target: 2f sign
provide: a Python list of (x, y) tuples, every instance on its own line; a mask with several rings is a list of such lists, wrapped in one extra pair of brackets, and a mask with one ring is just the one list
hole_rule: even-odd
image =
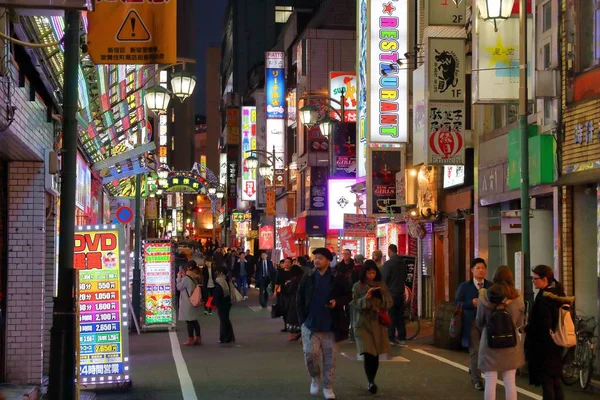
[(465, 4), (469, 1), (467, 0), (442, 0), (428, 0), (426, 4), (427, 14), (427, 26), (460, 26), (465, 24)]

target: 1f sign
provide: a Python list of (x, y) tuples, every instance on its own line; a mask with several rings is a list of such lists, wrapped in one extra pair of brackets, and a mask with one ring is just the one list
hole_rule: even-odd
[(436, 101), (440, 100), (457, 101), (465, 101), (465, 64), (464, 39), (456, 38), (429, 38), (428, 47), (428, 78), (429, 100)]

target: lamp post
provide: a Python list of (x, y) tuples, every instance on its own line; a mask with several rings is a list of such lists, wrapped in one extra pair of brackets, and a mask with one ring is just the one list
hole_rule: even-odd
[[(523, 258), (524, 277), (530, 277), (530, 220), (529, 171), (528, 116), (527, 107), (528, 103), (527, 80), (527, 0), (519, 0), (519, 121), (520, 167), (520, 193), (521, 211), (520, 215), (521, 229), (521, 247)], [(478, 0), (478, 5), (483, 19), (494, 24), (495, 31), (497, 31), (499, 23), (509, 18), (514, 4), (514, 0)], [(530, 289), (525, 292), (530, 297)]]

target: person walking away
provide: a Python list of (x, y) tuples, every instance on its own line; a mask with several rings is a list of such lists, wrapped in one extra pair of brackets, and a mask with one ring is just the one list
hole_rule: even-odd
[(268, 288), (270, 284), (275, 273), (275, 270), (272, 261), (267, 259), (267, 253), (263, 252), (260, 256), (261, 258), (257, 266), (256, 275), (256, 283), (259, 289), (259, 300), (260, 304), (263, 309), (267, 307), (268, 297)]
[(462, 323), (461, 342), (462, 346), (468, 348), (470, 356), (470, 367), (469, 372), (471, 376), (472, 383), (476, 390), (484, 391), (484, 385), (481, 379), (481, 372), (478, 367), (478, 362), (481, 331), (475, 322), (476, 316), (480, 289), (487, 289), (493, 284), (485, 278), (487, 273), (487, 265), (482, 258), (475, 258), (471, 264), (471, 273), (472, 279), (460, 284), (457, 290), (455, 301), (455, 305), (461, 305), (463, 312)]
[(343, 307), (349, 304), (351, 297), (351, 292), (347, 278), (330, 268), (329, 264), (334, 257), (328, 248), (318, 248), (313, 251), (315, 268), (308, 274), (304, 275), (300, 283), (296, 299), (297, 314), (301, 325), (304, 359), (306, 367), (311, 378), (310, 392), (313, 396), (318, 394), (321, 378), (323, 379), (323, 394), (326, 399), (335, 399), (336, 397), (333, 390), (337, 347), (337, 342), (344, 340), (348, 337), (348, 322)]
[(196, 345), (202, 345), (200, 326), (198, 320), (201, 314), (201, 310), (200, 306), (194, 307), (190, 301), (190, 297), (193, 293), (197, 285), (202, 285), (202, 275), (194, 260), (190, 260), (187, 265), (186, 272), (179, 271), (176, 281), (176, 286), (180, 292), (179, 311), (179, 321), (186, 321), (188, 336), (188, 341), (182, 344), (185, 346)]
[(355, 323), (355, 333), (357, 353), (363, 357), (364, 367), (368, 382), (367, 390), (373, 394), (377, 393), (378, 388), (375, 383), (375, 379), (379, 365), (379, 354), (390, 354), (390, 345), (387, 327), (380, 322), (380, 313), (387, 313), (392, 306), (394, 301), (386, 285), (382, 280), (381, 272), (373, 260), (368, 260), (364, 264), (357, 282), (353, 285), (351, 306), (356, 316)]
[(235, 342), (235, 337), (230, 317), (230, 312), (232, 304), (231, 299), (231, 284), (227, 275), (228, 272), (226, 267), (217, 268), (216, 286), (215, 287), (213, 301), (216, 305), (220, 322), (219, 343), (228, 343)]
[(298, 265), (293, 265), (290, 270), (290, 279), (286, 284), (284, 290), (287, 294), (289, 298), (287, 312), (287, 324), (290, 335), (289, 342), (300, 340), (301, 335), (300, 324), (296, 308), (296, 298), (300, 282), (304, 274), (302, 267)]
[(224, 265), (224, 256), (221, 247), (217, 247), (214, 252), (213, 255), (213, 263), (215, 268), (217, 268)]
[(205, 264), (202, 270), (203, 280), (203, 291), (204, 311), (204, 315), (212, 315), (212, 307), (208, 307), (206, 304), (209, 298), (213, 296), (215, 285), (216, 273), (216, 269), (212, 260), (212, 258), (208, 257), (205, 260)]
[(288, 321), (287, 323), (288, 311), (291, 299), (290, 296), (285, 287), (290, 283), (291, 277), (291, 269), (293, 261), (291, 257), (286, 257), (284, 260), (283, 268), (279, 269), (277, 273), (275, 285), (276, 304), (280, 311), (284, 323), (284, 327), (280, 332), (289, 332)]
[(376, 264), (380, 270), (383, 268), (383, 254), (381, 250), (376, 250), (372, 252), (372, 259)]
[(388, 247), (389, 260), (385, 262), (382, 271), (382, 278), (394, 300), (394, 304), (390, 311), (391, 324), (388, 328), (388, 336), (391, 345), (397, 344), (401, 347), (406, 347), (406, 330), (404, 318), (404, 307), (405, 285), (407, 270), (404, 260), (398, 254), (397, 245), (391, 244)]
[(227, 275), (230, 280), (233, 276), (233, 270), (238, 260), (237, 252), (233, 249), (228, 255), (225, 260), (227, 269)]
[(562, 305), (572, 303), (575, 298), (566, 296), (562, 284), (555, 280), (553, 268), (545, 265), (537, 265), (532, 272), (533, 286), (538, 290), (529, 317), (529, 321), (523, 330), (526, 334), (525, 339), (525, 356), (527, 361), (529, 373), (529, 384), (542, 387), (544, 400), (564, 400), (564, 395), (561, 382), (563, 363), (562, 356), (565, 349), (555, 344), (549, 332), (557, 328), (559, 317), (559, 310)]
[[(359, 281), (361, 272), (365, 261), (365, 257), (361, 254), (357, 254), (354, 260), (354, 265), (353, 269), (350, 274), (350, 282), (351, 288), (357, 282)], [(349, 340), (354, 343), (355, 340), (354, 333), (354, 329), (356, 312), (353, 311), (352, 307), (348, 306), (348, 315), (350, 324), (349, 331)]]
[(251, 277), (253, 272), (252, 269), (252, 265), (246, 260), (246, 256), (245, 252), (241, 252), (238, 261), (237, 261), (233, 270), (233, 276), (239, 289), (244, 297), (244, 301), (248, 299), (247, 293), (248, 283), (248, 277)]
[[(480, 289), (476, 318), (476, 322), (482, 333), (479, 350), (478, 367), (485, 375), (485, 387), (484, 400), (496, 400), (496, 387), (499, 373), (501, 373), (505, 388), (505, 400), (517, 400), (516, 370), (525, 364), (522, 342), (517, 336), (516, 330), (524, 325), (525, 302), (515, 286), (511, 270), (506, 266), (500, 266), (494, 273), (492, 284), (488, 289)], [(515, 339), (515, 346), (503, 348), (493, 348), (494, 344), (490, 342), (490, 329), (496, 329), (496, 325), (503, 319), (498, 313), (505, 312), (509, 314), (510, 320), (508, 326), (502, 326), (502, 332), (513, 332)]]

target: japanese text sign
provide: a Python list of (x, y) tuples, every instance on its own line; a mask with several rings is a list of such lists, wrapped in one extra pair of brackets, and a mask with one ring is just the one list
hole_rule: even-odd
[(144, 289), (145, 312), (144, 319), (145, 325), (154, 324), (172, 324), (174, 321), (174, 310), (172, 301), (173, 291), (173, 284), (171, 276), (171, 246), (170, 242), (152, 242), (144, 244)]
[(273, 226), (266, 225), (268, 226), (261, 226), (259, 229), (259, 248), (263, 250), (270, 250), (274, 248), (274, 230)]
[(241, 154), (242, 190), (242, 200), (247, 201), (256, 201), (257, 185), (257, 168), (251, 169), (246, 164), (246, 159), (252, 155), (257, 156), (250, 151), (257, 149), (256, 114), (256, 107), (252, 106), (253, 107), (242, 107), (241, 128), (242, 138), (241, 145), (242, 149)]
[(96, 0), (95, 10), (87, 14), (89, 23), (88, 36), (88, 49), (93, 62), (97, 64), (171, 64), (177, 62), (177, 0)]
[(464, 117), (464, 103), (429, 103), (428, 110), (428, 164), (435, 165), (465, 165), (465, 160)]
[(128, 318), (126, 272), (123, 227), (118, 225), (102, 226), (76, 226), (74, 250), (74, 268), (78, 273), (77, 296), (78, 316), (78, 329), (80, 337), (80, 348), (78, 352), (81, 378), (84, 383), (89, 379), (97, 380), (101, 376), (109, 382), (113, 380), (123, 382), (129, 380), (128, 351)]
[(265, 61), (266, 66), (265, 73), (265, 88), (267, 111), (267, 119), (284, 119), (285, 117), (285, 59), (285, 54), (282, 52), (266, 52)]

